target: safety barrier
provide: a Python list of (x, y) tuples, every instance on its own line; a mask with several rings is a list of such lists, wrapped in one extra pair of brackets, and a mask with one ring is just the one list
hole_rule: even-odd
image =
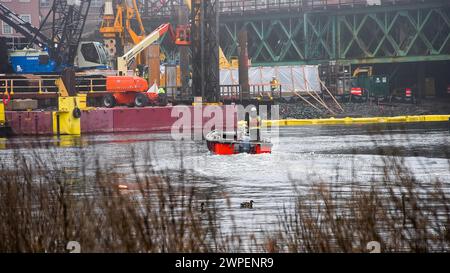
[(362, 124), (372, 124), (395, 123), (409, 123), (432, 122), (448, 122), (450, 118), (450, 115), (427, 115), (423, 116), (408, 116), (386, 117), (359, 118), (343, 118), (339, 119), (335, 118), (323, 119), (295, 119), (283, 120), (267, 121), (263, 121), (264, 126), (294, 127), (299, 126), (327, 125), (339, 125)]

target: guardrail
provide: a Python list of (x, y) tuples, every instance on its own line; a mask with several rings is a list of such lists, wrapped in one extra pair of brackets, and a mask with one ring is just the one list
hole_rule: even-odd
[[(58, 78), (50, 78), (42, 78), (12, 79), (0, 79), (0, 94), (8, 94), (13, 95), (16, 93), (32, 93), (37, 94), (54, 93), (58, 92), (55, 82)], [(84, 92), (89, 93), (106, 91), (106, 83), (104, 78), (88, 78), (77, 81), (79, 82), (76, 85), (77, 92)]]
[[(280, 85), (274, 90), (270, 84), (260, 84), (258, 85), (250, 85), (250, 91), (249, 95), (250, 99), (260, 99), (265, 100), (269, 99), (270, 100), (280, 98), (283, 96), (282, 86)], [(241, 91), (240, 85), (221, 85), (220, 88), (221, 97), (223, 101), (237, 101), (244, 100), (243, 95)]]
[[(287, 94), (282, 90), (282, 86), (280, 85), (275, 89), (277, 90), (272, 90), (272, 86), (269, 84), (261, 84), (257, 85), (250, 85), (250, 93), (249, 95), (252, 100), (259, 98), (263, 100), (266, 99), (275, 99), (282, 98), (282, 96)], [(221, 101), (238, 101), (242, 100), (241, 96), (240, 87), (239, 85), (220, 85), (220, 91)], [(167, 98), (172, 102), (181, 101), (187, 101), (192, 98), (192, 95), (187, 93), (183, 93), (178, 86), (165, 87), (166, 93)]]
[(56, 92), (57, 88), (55, 84), (56, 78), (47, 78), (45, 79), (0, 79), (0, 92), (5, 93), (13, 94), (17, 92), (33, 92), (37, 93), (52, 92)]
[(228, 1), (220, 1), (220, 13), (246, 13), (251, 12), (274, 11), (282, 10), (293, 11), (305, 11), (317, 9), (339, 8), (360, 7), (376, 5), (385, 5), (410, 4), (424, 2), (423, 0), (380, 0), (376, 1), (372, 0), (265, 0), (232, 0)]
[[(233, 14), (252, 13), (276, 11), (306, 11), (318, 9), (325, 9), (357, 7), (362, 7), (376, 5), (407, 5), (420, 3), (439, 2), (445, 2), (445, 0), (221, 0), (219, 3), (219, 11), (223, 14)], [(157, 19), (161, 17), (169, 17), (177, 13), (174, 13), (180, 5), (178, 1), (169, 1), (147, 0), (147, 3), (142, 5), (141, 13), (145, 18)]]

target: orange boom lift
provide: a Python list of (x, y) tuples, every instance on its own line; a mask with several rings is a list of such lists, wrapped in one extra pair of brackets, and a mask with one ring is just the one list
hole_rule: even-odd
[(119, 105), (133, 105), (137, 107), (143, 107), (149, 105), (158, 105), (162, 103), (159, 99), (159, 95), (154, 92), (148, 92), (149, 88), (149, 83), (143, 78), (135, 76), (128, 76), (128, 67), (138, 55), (161, 38), (167, 32), (177, 46), (190, 46), (190, 30), (188, 26), (178, 26), (175, 31), (169, 23), (165, 23), (159, 27), (139, 43), (122, 56), (117, 58), (117, 65), (118, 71), (116, 77), (108, 77), (106, 83), (109, 94), (103, 98), (103, 106), (110, 108)]

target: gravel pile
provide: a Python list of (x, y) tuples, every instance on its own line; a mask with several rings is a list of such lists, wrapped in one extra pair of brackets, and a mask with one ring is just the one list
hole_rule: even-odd
[(284, 103), (280, 104), (280, 118), (285, 119), (311, 119), (322, 118), (327, 117), (327, 111), (320, 111), (303, 102), (299, 102), (297, 103)]

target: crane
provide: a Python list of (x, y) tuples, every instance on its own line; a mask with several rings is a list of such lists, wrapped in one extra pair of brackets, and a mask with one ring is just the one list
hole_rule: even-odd
[(139, 43), (122, 56), (117, 58), (118, 75), (126, 75), (128, 71), (128, 66), (134, 58), (135, 58), (142, 52), (161, 38), (165, 33), (169, 33), (170, 36), (176, 45), (181, 46), (190, 46), (190, 39), (189, 28), (182, 26), (177, 27), (175, 31), (170, 23), (167, 23), (160, 26)]
[(156, 105), (158, 104), (163, 105), (167, 104), (157, 93), (147, 92), (149, 89), (149, 83), (144, 79), (140, 77), (132, 77), (128, 76), (128, 68), (134, 59), (151, 45), (158, 41), (167, 32), (177, 46), (190, 46), (190, 41), (189, 28), (182, 26), (176, 28), (175, 31), (170, 23), (166, 23), (161, 25), (145, 38), (122, 56), (117, 58), (117, 65), (118, 69), (116, 77), (108, 77), (106, 80), (106, 84), (109, 94), (103, 97), (103, 105), (108, 108), (111, 108), (117, 105), (134, 105), (138, 107), (143, 107), (149, 104)]
[[(102, 35), (110, 57), (114, 58), (118, 55), (123, 55), (129, 45), (134, 46), (141, 42), (146, 37), (146, 33), (138, 8), (136, 0), (105, 0), (102, 23), (99, 30)], [(137, 62), (138, 64), (142, 63), (145, 58), (145, 53), (141, 58), (137, 58)], [(132, 27), (137, 24), (137, 31)]]
[[(34, 27), (29, 23), (24, 21), (15, 13), (2, 4), (0, 4), (0, 19), (7, 23), (11, 27), (30, 41), (28, 46), (24, 49), (20, 50), (15, 50), (10, 53), (10, 59), (14, 72), (21, 74), (27, 74), (58, 73), (67, 67), (76, 67), (80, 69), (103, 68), (107, 68), (107, 60), (106, 51), (100, 43), (94, 42), (81, 42), (81, 36), (83, 31), (90, 5), (91, 0), (55, 0), (49, 12), (43, 20), (39, 28)], [(48, 36), (44, 34), (47, 30), (52, 34)], [(39, 49), (32, 48), (32, 45), (36, 45)]]

